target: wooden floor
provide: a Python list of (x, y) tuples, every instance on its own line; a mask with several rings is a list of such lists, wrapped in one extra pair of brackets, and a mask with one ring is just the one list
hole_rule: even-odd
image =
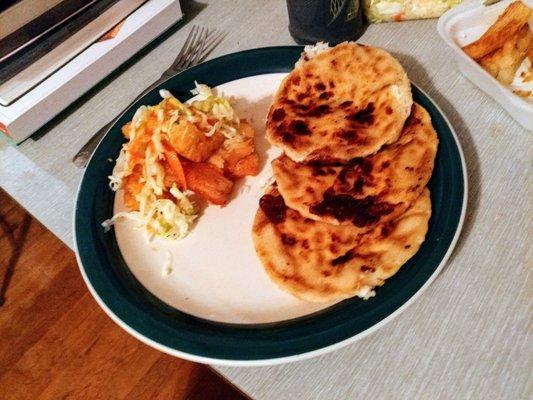
[(16, 399), (196, 399), (242, 399), (246, 398), (207, 367), (166, 355), (143, 344), (125, 332), (109, 319), (97, 305), (89, 293), (78, 270), (73, 252), (0, 190), (0, 396), (1, 400)]

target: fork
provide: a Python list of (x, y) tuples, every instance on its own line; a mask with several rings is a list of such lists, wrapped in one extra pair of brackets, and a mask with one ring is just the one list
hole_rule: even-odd
[[(225, 36), (224, 32), (216, 30), (209, 30), (208, 28), (193, 26), (186, 39), (183, 46), (171, 66), (163, 72), (159, 79), (146, 89), (129, 104), (126, 108), (128, 108), (147, 93), (172, 76), (203, 61), (214, 48), (222, 41)], [(84, 168), (101, 139), (124, 112), (125, 110), (115, 118), (98, 130), (78, 152), (73, 158), (72, 161), (78, 168)]]

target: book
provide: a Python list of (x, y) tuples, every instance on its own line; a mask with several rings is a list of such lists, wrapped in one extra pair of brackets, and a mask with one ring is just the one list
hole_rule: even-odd
[(94, 42), (106, 32), (140, 6), (145, 0), (102, 0), (96, 2), (87, 10), (71, 21), (58, 31), (38, 41), (28, 49), (1, 64), (0, 75), (0, 104), (6, 106), (10, 104), (62, 66)]
[(148, 0), (125, 19), (114, 37), (93, 43), (82, 52), (8, 106), (0, 106), (0, 131), (10, 137), (14, 142), (19, 143), (25, 139), (71, 104), (82, 95), (152, 41), (180, 20), (182, 16), (179, 0)]
[[(21, 7), (28, 2), (21, 0), (19, 2), (5, 11), (0, 13), (0, 26), (8, 28), (0, 30), (0, 68), (4, 68), (5, 62), (16, 55), (20, 55), (29, 50), (30, 46), (38, 46), (43, 39), (47, 36), (58, 36), (58, 31), (65, 27), (69, 21), (86, 13), (95, 13), (102, 12), (101, 5), (107, 3), (108, 0), (63, 0), (57, 5), (55, 0), (48, 9), (36, 16), (34, 14), (34, 8), (29, 8)], [(46, 1), (42, 2), (37, 2), (38, 7), (49, 2)], [(84, 25), (82, 20), (78, 24), (80, 28)], [(59, 37), (56, 41), (60, 40), (64, 34)], [(40, 8), (36, 8), (41, 12)]]
[(41, 0), (37, 1), (33, 0), (9, 0), (4, 2), (0, 2), (0, 25), (2, 28), (0, 31), (0, 39), (5, 37), (14, 32), (34, 19), (61, 3), (64, 0)]

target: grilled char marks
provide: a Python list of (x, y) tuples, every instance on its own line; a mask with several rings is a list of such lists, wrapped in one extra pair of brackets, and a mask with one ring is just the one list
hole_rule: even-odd
[[(303, 92), (296, 94), (297, 102), (287, 99), (283, 102), (290, 108), (294, 118), (300, 118), (291, 121), (288, 126), (284, 121), (287, 115), (283, 108), (277, 108), (272, 112), (271, 121), (277, 123), (277, 129), (292, 135), (310, 135), (313, 133), (305, 119), (308, 118), (320, 118), (332, 113), (334, 109), (328, 104), (319, 101), (327, 101), (335, 95), (330, 91), (323, 91), (318, 97), (319, 102), (309, 101), (305, 102), (303, 101), (312, 97), (309, 93)], [(347, 123), (346, 127), (338, 132), (338, 136), (351, 143), (358, 143), (357, 127), (373, 125), (375, 119), (374, 114), (375, 108), (374, 103), (370, 102), (367, 106), (359, 110), (352, 112), (345, 116)], [(351, 107), (353, 102), (349, 100), (339, 103), (338, 107), (342, 109), (347, 109)], [(325, 84), (319, 83), (315, 87), (325, 88)]]
[(354, 257), (353, 250), (349, 250), (343, 255), (336, 258), (331, 261), (331, 265), (333, 266), (337, 266), (345, 263), (352, 259)]
[(347, 100), (348, 101), (343, 101), (339, 106), (344, 109), (345, 108), (350, 107), (353, 103), (353, 101)]
[[(280, 134), (282, 141), (292, 146), (299, 136), (308, 136), (314, 133), (306, 120), (309, 118), (318, 118), (323, 117), (333, 112), (332, 107), (326, 102), (335, 95), (331, 90), (327, 90), (326, 84), (319, 81), (314, 84), (302, 85), (300, 76), (295, 75), (291, 80), (292, 84), (298, 86), (298, 91), (289, 97), (285, 94), (280, 100), (280, 107), (274, 109), (271, 113), (269, 120), (269, 124), (274, 127)], [(334, 83), (329, 85), (332, 90), (335, 86)]]
[(374, 117), (373, 113), (375, 110), (374, 103), (370, 101), (366, 107), (347, 116), (346, 119), (351, 120), (349, 121), (354, 121), (363, 125), (370, 125), (374, 123)]
[(274, 110), (272, 114), (272, 119), (274, 122), (278, 122), (283, 120), (285, 118), (286, 114), (284, 109), (282, 108), (278, 108)]
[(287, 124), (283, 121), (279, 126), (282, 130), (282, 140), (286, 143), (291, 144), (295, 141), (298, 136), (307, 136), (311, 134), (309, 128), (306, 123), (302, 120), (294, 120)]
[(293, 120), (289, 125), (291, 133), (296, 135), (305, 136), (303, 135), (308, 135), (311, 133), (306, 123), (302, 120)]
[[(300, 162), (308, 162), (329, 157), (338, 161), (347, 162), (354, 157), (363, 157), (373, 154), (383, 146), (393, 142), (398, 138), (409, 112), (412, 102), (409, 80), (400, 64), (389, 54), (381, 49), (365, 47), (352, 43), (344, 43), (305, 61), (305, 56), (283, 81), (273, 99), (272, 111), (267, 118), (267, 139), (274, 145), (282, 148), (291, 159)], [(288, 128), (291, 120), (302, 120), (307, 126), (306, 135), (297, 135)], [(283, 119), (273, 111), (282, 107), (286, 115)]]
[(314, 117), (320, 117), (327, 114), (331, 113), (331, 108), (329, 105), (325, 104), (321, 104), (321, 105), (312, 106), (308, 114), (309, 116)]
[(334, 190), (330, 187), (324, 194), (322, 201), (311, 206), (309, 211), (315, 215), (324, 216), (332, 216), (337, 220), (343, 222), (349, 220), (357, 227), (363, 227), (375, 224), (384, 216), (390, 214), (394, 209), (394, 205), (386, 202), (381, 202), (374, 196), (367, 196), (361, 199), (357, 199), (348, 194), (335, 194)]
[(337, 172), (332, 168), (328, 168), (327, 166), (318, 165), (314, 165), (312, 166), (313, 172), (313, 176), (324, 176), (333, 175)]
[[(362, 290), (382, 285), (385, 279), (395, 274), (400, 267), (417, 251), (427, 230), (427, 222), (431, 213), (429, 195), (427, 189), (424, 195), (403, 215), (391, 222), (368, 229), (362, 229), (352, 225), (340, 226), (307, 219), (294, 210), (287, 208), (283, 222), (273, 223), (261, 208), (255, 216), (253, 231), (254, 245), (269, 277), (284, 290), (307, 301), (318, 302), (338, 300), (360, 294)], [(264, 191), (275, 199), (280, 193), (272, 185)]]
[(399, 217), (419, 196), (431, 175), (438, 139), (428, 114), (421, 106), (416, 106), (399, 139), (395, 142), (385, 146), (378, 152), (369, 156), (352, 158), (346, 161), (326, 158), (304, 162), (295, 162), (285, 155), (274, 161), (272, 165), (277, 180), (288, 207), (298, 211), (305, 217), (338, 225), (352, 225), (370, 230), (376, 223), (384, 223)]
[(350, 164), (343, 167), (333, 185), (333, 190), (338, 193), (357, 194), (362, 194), (364, 186), (372, 183), (372, 178), (371, 174), (373, 166), (372, 162), (368, 159), (362, 158), (356, 158), (352, 160)]
[(259, 203), (260, 207), (267, 217), (272, 223), (277, 224), (283, 222), (285, 219), (287, 208), (284, 201), (282, 196), (278, 194), (279, 195), (264, 194), (261, 198)]
[(288, 246), (292, 246), (296, 244), (297, 242), (297, 241), (293, 236), (286, 234), (282, 233), (281, 236), (282, 243)]
[(312, 85), (300, 85), (300, 76), (294, 76), (291, 81), (301, 90), (294, 94), (290, 98), (285, 95), (280, 102), (287, 108), (279, 107), (272, 111), (270, 122), (279, 133), (283, 142), (293, 147), (298, 146), (298, 136), (309, 136), (313, 134), (324, 135), (319, 128), (310, 126), (309, 119), (323, 118), (332, 115), (337, 121), (339, 117), (333, 115), (337, 109), (345, 110), (344, 123), (336, 135), (351, 145), (366, 145), (366, 138), (358, 136), (358, 128), (371, 126), (375, 121), (374, 113), (376, 109), (374, 103), (370, 102), (362, 109), (350, 111), (353, 105), (353, 100), (329, 103), (334, 96), (333, 90), (336, 85), (332, 82), (326, 84), (320, 81)]

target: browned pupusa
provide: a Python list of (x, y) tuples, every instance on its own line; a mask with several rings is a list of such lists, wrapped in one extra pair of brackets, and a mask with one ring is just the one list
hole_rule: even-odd
[(267, 117), (267, 139), (274, 145), (282, 148), (287, 156), (296, 162), (323, 161), (347, 161), (355, 157), (362, 157), (374, 153), (384, 145), (395, 141), (398, 137), (411, 108), (412, 102), (410, 83), (404, 70), (397, 60), (384, 50), (351, 43), (344, 43), (299, 64), (295, 68), (284, 80), (275, 95)]
[(384, 222), (395, 218), (409, 208), (414, 201), (420, 196), (432, 173), (438, 140), (427, 111), (415, 103), (411, 114), (407, 121), (400, 137), (395, 143), (387, 146), (374, 155), (363, 158), (358, 158), (343, 166), (308, 165), (296, 163), (284, 155), (272, 161), (274, 176), (278, 184), (278, 189), (288, 207), (297, 210), (305, 217), (335, 224), (351, 224), (361, 227), (371, 227), (378, 222)]
[(425, 189), (422, 194), (407, 211), (396, 219), (385, 223), (381, 223), (369, 232), (354, 226), (337, 226), (304, 218), (296, 211), (285, 207), (276, 187), (270, 187), (265, 191), (270, 203), (275, 205), (274, 212), (262, 205), (257, 212), (254, 222), (252, 235), (256, 251), (269, 277), (284, 290), (302, 299), (313, 302), (326, 302), (355, 296), (366, 297), (373, 295), (372, 288), (382, 285), (386, 279), (395, 274), (402, 265), (417, 252), (425, 237), (431, 212), (429, 190)]
[(282, 289), (304, 300), (312, 302), (329, 302), (356, 296), (367, 298), (374, 295), (374, 288), (396, 273), (418, 250), (425, 237), (431, 212), (430, 194), (426, 186), (432, 173), (438, 142), (428, 111), (412, 101), (410, 83), (401, 65), (386, 51), (353, 43), (343, 43), (309, 59), (304, 57), (283, 81), (268, 112), (266, 136), (270, 143), (282, 149), (284, 154), (271, 162), (276, 183), (261, 196), (252, 231), (254, 247), (269, 277)]

